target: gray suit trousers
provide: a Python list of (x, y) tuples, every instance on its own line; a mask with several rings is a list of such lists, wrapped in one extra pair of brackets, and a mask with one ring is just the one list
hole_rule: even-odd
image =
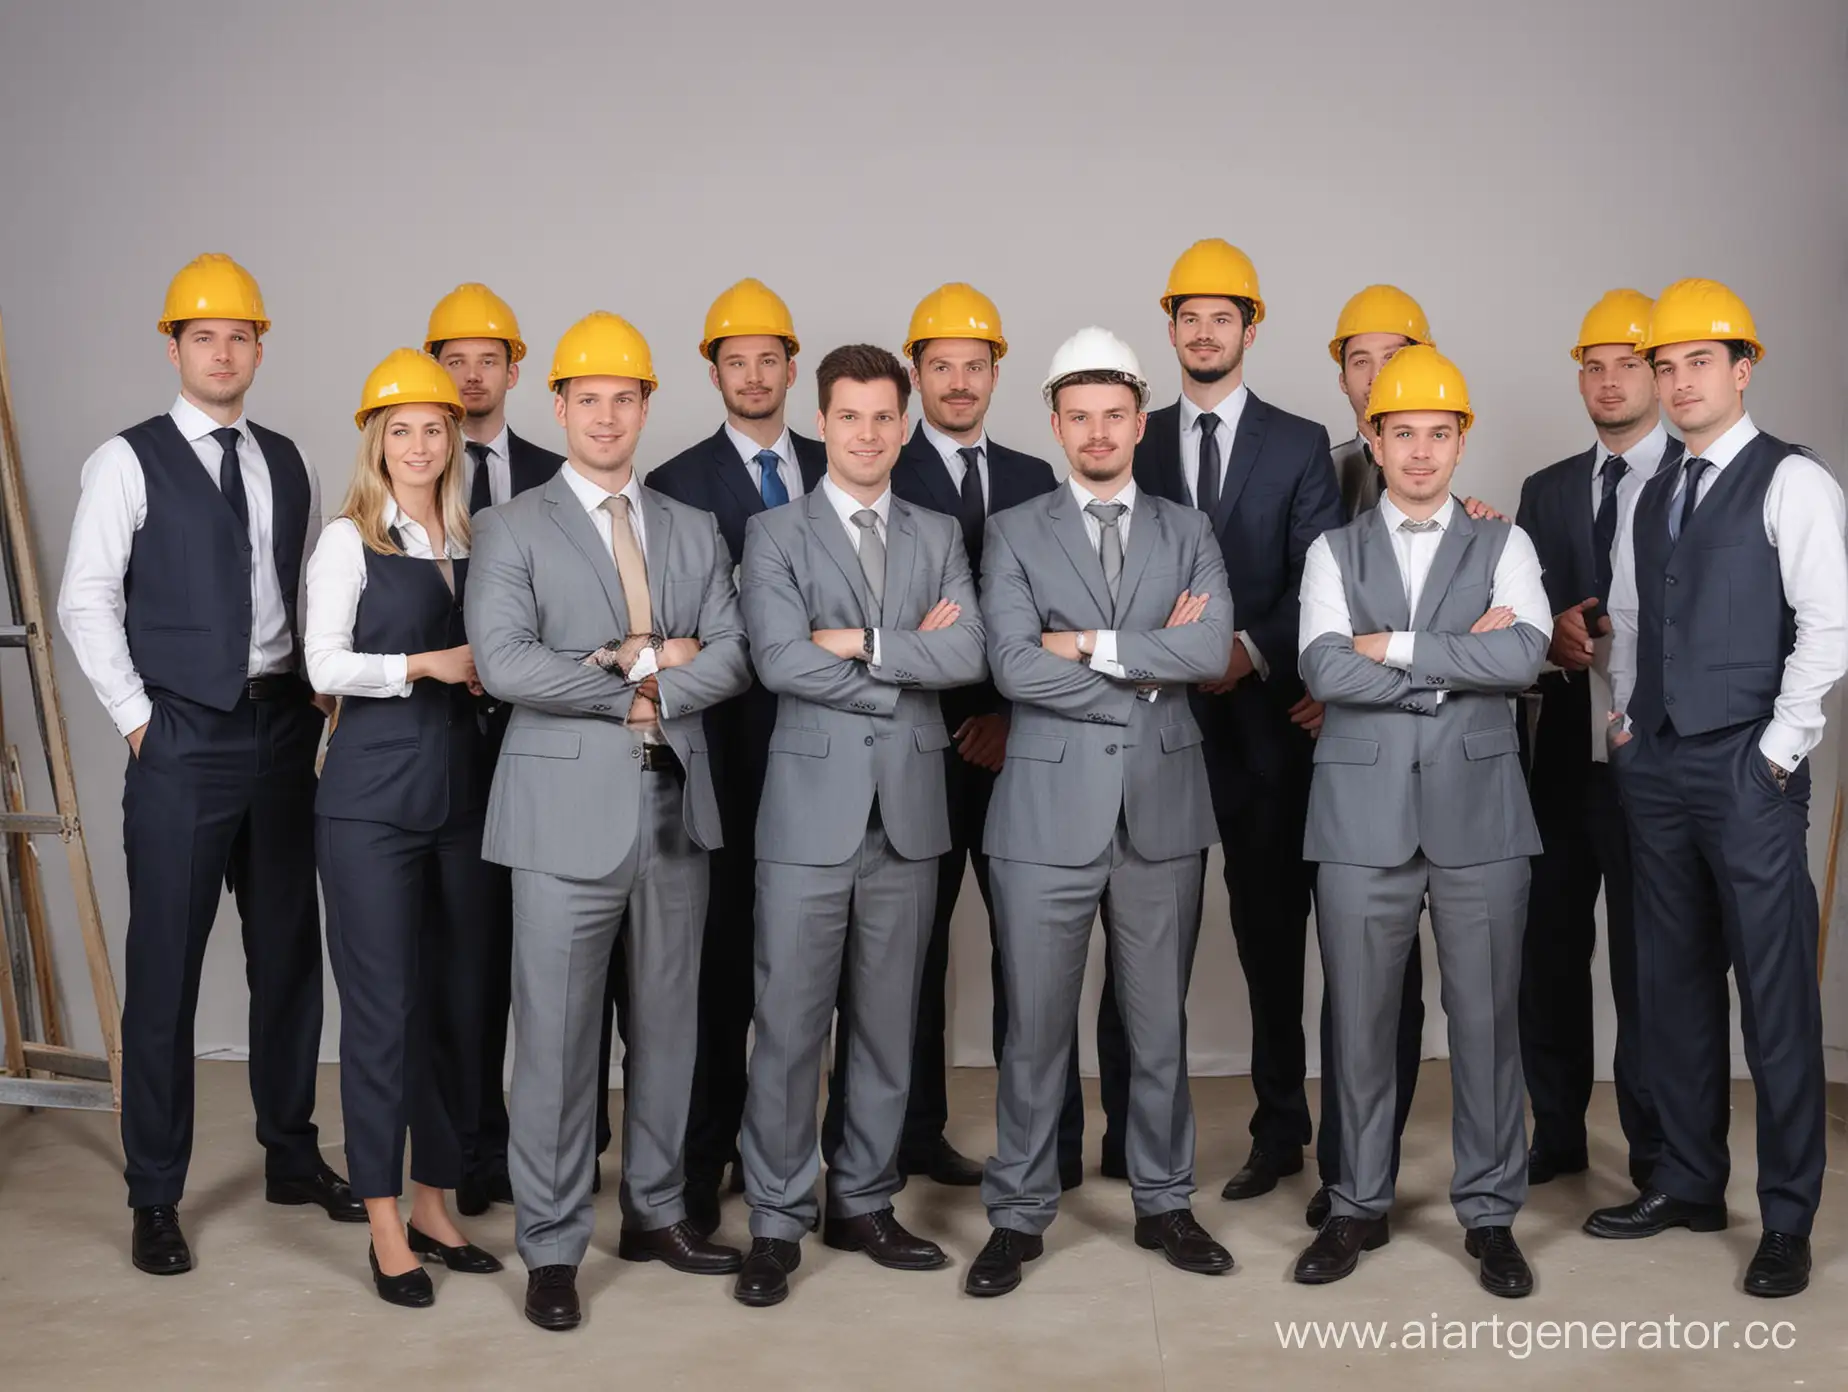
[(1421, 853), (1392, 869), (1323, 862), (1318, 871), (1317, 920), (1327, 990), (1330, 996), (1341, 1130), (1341, 1174), (1331, 1193), (1333, 1213), (1372, 1218), (1386, 1214), (1394, 1201), (1392, 1158), (1396, 1089), (1394, 1041), (1406, 960), (1417, 937), (1421, 905), (1429, 897), (1449, 1039), (1453, 1096), (1453, 1207), (1464, 1228), (1511, 1224), (1528, 1196), (1525, 1096), (1518, 1032), (1518, 998), (1530, 865), (1525, 856), (1455, 869), (1431, 865)]
[(1059, 1198), (1057, 1135), (1090, 935), (1100, 902), (1107, 901), (1110, 915), (1109, 952), (1131, 1056), (1126, 1162), (1135, 1214), (1143, 1217), (1189, 1207), (1194, 1187), (1195, 1127), (1187, 1076), (1184, 1008), (1197, 930), (1204, 866), (1199, 852), (1153, 862), (1137, 854), (1121, 821), (1109, 846), (1090, 864), (1072, 868), (991, 857), (990, 881), (1009, 1012), (997, 1101), (997, 1152), (984, 1169), (983, 1196), (992, 1225), (1032, 1234), (1044, 1232), (1056, 1214)]
[(591, 1240), (596, 1117), (607, 1079), (597, 1075), (607, 967), (626, 913), (625, 948), (631, 991), (626, 1092), (623, 1111), (621, 1204), (625, 1226), (654, 1231), (684, 1219), (683, 1157), (696, 1045), (701, 932), (708, 901), (708, 857), (685, 832), (680, 779), (663, 770), (642, 775), (637, 837), (627, 856), (610, 874), (594, 880), (575, 880), (522, 869), (513, 870), (513, 1008), (517, 1045), (510, 1100), (509, 1170), (516, 1203), (517, 1248), (528, 1267), (580, 1263)]
[(937, 858), (903, 859), (891, 849), (875, 814), (856, 856), (834, 867), (758, 861), (756, 873), (756, 1012), (741, 1147), (752, 1236), (798, 1241), (809, 1232), (817, 1213), (815, 1187), (820, 1171), (816, 1117), (822, 1058), (838, 996), (844, 996), (840, 1043), (847, 1055), (843, 1135), (828, 1170), (828, 1213), (849, 1218), (888, 1208), (901, 1184), (896, 1165), (910, 1085), (912, 1045), (921, 976), (934, 912)]

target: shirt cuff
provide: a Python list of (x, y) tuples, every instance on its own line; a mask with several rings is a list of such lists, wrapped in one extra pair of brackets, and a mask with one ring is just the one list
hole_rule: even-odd
[(1239, 631), (1235, 636), (1245, 649), (1252, 663), (1254, 670), (1261, 680), (1268, 680), (1269, 674), (1268, 663), (1247, 631)]
[(657, 652), (651, 644), (645, 647), (627, 672), (626, 680), (630, 685), (637, 684), (658, 671)]
[(1811, 741), (1802, 731), (1773, 719), (1761, 736), (1758, 747), (1761, 754), (1787, 772), (1794, 772), (1810, 751)]
[(872, 654), (869, 666), (875, 668), (882, 666), (881, 657), (882, 653), (881, 632), (878, 628), (873, 630), (873, 637)]
[(137, 689), (132, 695), (124, 698), (111, 708), (110, 714), (121, 735), (125, 737), (151, 721), (152, 702), (143, 689)]
[(1093, 650), (1089, 660), (1091, 668), (1108, 677), (1119, 680), (1126, 678), (1126, 672), (1117, 659), (1117, 632), (1113, 630), (1100, 630), (1096, 632)]
[(412, 694), (413, 684), (408, 678), (408, 654), (384, 654), (383, 659), (383, 682), (397, 696), (407, 698)]
[(1395, 631), (1390, 636), (1384, 661), (1384, 665), (1408, 672), (1414, 664), (1415, 648), (1415, 631)]

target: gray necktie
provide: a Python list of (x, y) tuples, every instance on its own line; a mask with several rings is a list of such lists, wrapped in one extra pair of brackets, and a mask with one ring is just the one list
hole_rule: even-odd
[(1100, 532), (1099, 554), (1108, 590), (1113, 601), (1117, 599), (1123, 560), (1123, 554), (1119, 522), (1122, 515), (1127, 509), (1123, 503), (1094, 502), (1086, 504), (1085, 511), (1099, 522)]
[(1409, 519), (1403, 520), (1400, 525), (1400, 530), (1411, 533), (1430, 533), (1440, 531), (1440, 523), (1433, 518), (1422, 521), (1416, 521)]
[(861, 509), (853, 514), (851, 519), (862, 531), (858, 552), (859, 560), (876, 605), (883, 605), (886, 562), (886, 548), (877, 531), (878, 514), (870, 509)]

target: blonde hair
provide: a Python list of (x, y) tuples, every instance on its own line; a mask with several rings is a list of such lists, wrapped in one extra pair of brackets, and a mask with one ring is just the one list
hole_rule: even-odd
[[(374, 411), (366, 418), (352, 478), (338, 515), (353, 521), (366, 548), (380, 554), (397, 555), (404, 553), (394, 542), (384, 523), (385, 503), (393, 496), (382, 444), (391, 418), (403, 407), (386, 407)], [(463, 489), (465, 446), (460, 423), (453, 414), (445, 411), (448, 443), (447, 458), (436, 488), (447, 546), (459, 541), (466, 548), (470, 538), (469, 516)]]

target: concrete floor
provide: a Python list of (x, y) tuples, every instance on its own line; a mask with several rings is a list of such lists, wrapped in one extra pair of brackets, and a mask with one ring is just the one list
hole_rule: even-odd
[[(1816, 1241), (1818, 1269), (1810, 1292), (1790, 1302), (1752, 1301), (1737, 1286), (1757, 1237), (1749, 1086), (1735, 1093), (1733, 1229), (1718, 1235), (1673, 1234), (1637, 1244), (1596, 1243), (1576, 1230), (1588, 1209), (1626, 1197), (1621, 1144), (1608, 1087), (1594, 1101), (1593, 1172), (1537, 1188), (1517, 1230), (1540, 1278), (1536, 1296), (1516, 1303), (1481, 1293), (1445, 1197), (1449, 1172), (1447, 1069), (1427, 1063), (1409, 1136), (1392, 1241), (1342, 1284), (1312, 1290), (1288, 1281), (1314, 1179), (1308, 1172), (1261, 1200), (1227, 1205), (1216, 1191), (1244, 1154), (1251, 1093), (1245, 1079), (1198, 1079), (1200, 1216), (1235, 1252), (1237, 1271), (1218, 1280), (1181, 1274), (1133, 1245), (1127, 1189), (1094, 1173), (1071, 1195), (1020, 1292), (992, 1302), (963, 1297), (959, 1282), (988, 1232), (977, 1192), (916, 1183), (898, 1200), (902, 1218), (952, 1251), (950, 1271), (898, 1274), (809, 1240), (791, 1300), (773, 1311), (748, 1311), (729, 1299), (729, 1280), (694, 1278), (612, 1257), (619, 1212), (611, 1189), (600, 1198), (597, 1242), (581, 1273), (588, 1319), (574, 1334), (543, 1334), (520, 1318), (524, 1284), (505, 1207), (464, 1226), (511, 1267), (497, 1279), (433, 1272), (439, 1299), (431, 1311), (398, 1311), (374, 1298), (365, 1265), (365, 1230), (264, 1202), (242, 1065), (201, 1063), (193, 1186), (181, 1211), (200, 1266), (190, 1275), (156, 1280), (132, 1270), (113, 1118), (93, 1114), (0, 1112), (0, 1389), (590, 1386), (805, 1389), (1218, 1389), (1235, 1386), (1414, 1388), (1839, 1388), (1848, 1382), (1844, 1181), (1834, 1165)], [(1436, 1349), (1283, 1349), (1276, 1321), (1390, 1321), (1389, 1341), (1415, 1321)], [(992, 1071), (960, 1069), (953, 1078), (951, 1135), (968, 1153), (985, 1154), (993, 1137)], [(1662, 1321), (1659, 1351), (1636, 1347), (1650, 1332), (1639, 1326), (1626, 1350), (1586, 1349), (1587, 1330), (1570, 1329), (1571, 1351), (1545, 1350), (1543, 1321)], [(1669, 1349), (1667, 1319), (1729, 1322), (1712, 1347)], [(323, 1136), (329, 1161), (343, 1170), (334, 1070), (322, 1070)], [(1480, 1322), (1475, 1349), (1443, 1348), (1450, 1321)], [(729, 1200), (722, 1236), (746, 1242), (746, 1209)], [(1792, 1348), (1757, 1351), (1739, 1345), (1771, 1335)], [(1752, 1320), (1790, 1321), (1782, 1330), (1747, 1330)], [(1092, 1095), (1091, 1154), (1101, 1125)]]

